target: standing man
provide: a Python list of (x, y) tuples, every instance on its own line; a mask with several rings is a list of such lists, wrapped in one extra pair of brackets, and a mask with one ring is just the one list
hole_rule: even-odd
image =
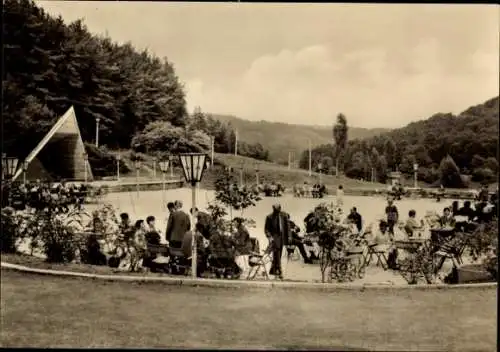
[(190, 230), (191, 224), (190, 217), (182, 209), (183, 205), (181, 201), (175, 201), (174, 208), (171, 212), (168, 221), (166, 231), (166, 239), (169, 243), (172, 248), (181, 248), (184, 236), (185, 233)]
[(388, 230), (388, 232), (392, 235), (394, 235), (394, 227), (397, 223), (399, 219), (398, 209), (397, 208), (393, 203), (393, 199), (389, 197), (388, 201), (388, 204), (385, 209), (385, 213), (387, 218)]
[(287, 214), (281, 211), (281, 207), (278, 203), (273, 206), (273, 212), (266, 217), (265, 226), (265, 234), (269, 241), (272, 252), (272, 265), (269, 274), (277, 276), (281, 279), (283, 279), (283, 275), (281, 265), (281, 260), (283, 249), (283, 247), (289, 243), (289, 238), (290, 232)]

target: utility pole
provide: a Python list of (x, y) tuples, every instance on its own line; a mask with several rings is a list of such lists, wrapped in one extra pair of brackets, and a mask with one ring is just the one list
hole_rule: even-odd
[(238, 130), (236, 130), (235, 133), (235, 156), (239, 155), (238, 154)]
[(215, 140), (214, 136), (211, 136), (211, 157), (210, 164), (211, 162), (211, 167), (213, 167), (214, 163), (214, 146)]
[(308, 142), (309, 150), (309, 177), (313, 176), (312, 175), (312, 150), (311, 141), (309, 138)]

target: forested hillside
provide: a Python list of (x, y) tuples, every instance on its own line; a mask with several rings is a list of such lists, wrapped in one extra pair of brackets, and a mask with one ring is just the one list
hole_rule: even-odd
[[(327, 126), (298, 125), (264, 121), (250, 121), (227, 115), (220, 115), (214, 114), (213, 117), (224, 122), (230, 123), (233, 128), (238, 130), (239, 136), (242, 140), (251, 143), (260, 143), (265, 149), (269, 151), (270, 159), (279, 163), (288, 163), (288, 151), (295, 152), (295, 157), (298, 159), (302, 150), (308, 146), (309, 139), (313, 147), (324, 144), (331, 143), (332, 139), (331, 127)], [(388, 129), (380, 128), (369, 129), (354, 127), (350, 127), (350, 139), (363, 139), (375, 136), (388, 131)]]
[[(407, 174), (413, 173), (414, 162), (419, 165), (419, 178), (429, 183), (439, 182), (451, 187), (463, 186), (466, 178), (479, 182), (491, 182), (497, 179), (498, 169), (498, 150), (499, 96), (468, 109), (457, 116), (450, 114), (436, 114), (428, 119), (412, 123), (404, 127), (364, 140), (349, 140), (347, 147), (341, 158), (341, 165), (347, 176), (369, 178), (373, 168), (379, 181), (383, 181), (387, 170), (398, 170)], [(328, 144), (315, 149), (313, 153), (313, 166), (320, 162), (331, 168), (335, 163), (334, 145)], [(301, 159), (301, 167), (307, 168), (308, 156), (305, 150)]]
[[(65, 24), (62, 18), (52, 18), (31, 0), (5, 0), (4, 5), (4, 58), (5, 66), (3, 79), (3, 151), (21, 158), (27, 155), (62, 114), (73, 104), (84, 141), (91, 142), (95, 139), (96, 119), (100, 118), (99, 143), (111, 149), (120, 148), (130, 148), (152, 152), (178, 152), (205, 149), (210, 146), (210, 136), (214, 136), (216, 152), (230, 152), (234, 145), (234, 133), (228, 125), (204, 116), (200, 110), (191, 117), (186, 112), (185, 93), (172, 63), (166, 58), (160, 58), (151, 53), (136, 50), (131, 43), (118, 44), (108, 37), (96, 36), (90, 33), (81, 20)], [(240, 152), (247, 152), (248, 156), (266, 159), (267, 155), (261, 146), (244, 144)]]

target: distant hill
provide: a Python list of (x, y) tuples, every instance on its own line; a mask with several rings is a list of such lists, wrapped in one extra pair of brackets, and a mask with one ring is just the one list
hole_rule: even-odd
[[(269, 150), (271, 160), (278, 163), (287, 163), (289, 151), (295, 152), (295, 159), (298, 161), (301, 152), (308, 148), (308, 140), (310, 140), (313, 148), (322, 144), (331, 143), (332, 139), (332, 126), (319, 126), (288, 124), (264, 121), (251, 121), (228, 115), (211, 115), (222, 122), (230, 123), (238, 132), (240, 140), (250, 143), (260, 143), (265, 148)], [(349, 127), (349, 139), (363, 139), (375, 136), (388, 131), (388, 129), (380, 128), (370, 129), (354, 127)]]

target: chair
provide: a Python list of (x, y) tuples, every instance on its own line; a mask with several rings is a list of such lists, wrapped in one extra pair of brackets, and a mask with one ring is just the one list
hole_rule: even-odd
[(364, 266), (368, 266), (372, 259), (374, 255), (377, 259), (376, 266), (380, 266), (385, 270), (387, 270), (388, 266), (385, 248), (377, 243), (373, 243), (368, 245), (368, 250), (366, 255), (365, 258)]
[(300, 259), (300, 255), (298, 252), (297, 246), (295, 245), (287, 245), (286, 248), (287, 257), (287, 261), (293, 260), (295, 261)]
[(459, 265), (463, 264), (462, 257), (463, 253), (469, 242), (469, 239), (465, 235), (461, 236), (458, 236), (446, 242), (442, 242), (434, 253), (439, 259), (437, 264), (434, 269), (434, 273), (437, 274), (447, 260), (451, 260), (454, 267), (458, 267)]
[(258, 240), (254, 238), (251, 238), (252, 244), (252, 250), (248, 260), (249, 267), (250, 269), (247, 276), (246, 280), (254, 280), (261, 271), (263, 276), (267, 280), (269, 280), (269, 276), (266, 269), (266, 265), (271, 262), (271, 246), (268, 246), (264, 252), (264, 254), (260, 254), (260, 248)]
[(186, 257), (182, 248), (168, 247), (168, 253), (170, 258), (169, 265), (168, 265), (170, 273), (174, 274), (184, 275), (188, 275), (191, 268), (191, 262), (190, 257)]

